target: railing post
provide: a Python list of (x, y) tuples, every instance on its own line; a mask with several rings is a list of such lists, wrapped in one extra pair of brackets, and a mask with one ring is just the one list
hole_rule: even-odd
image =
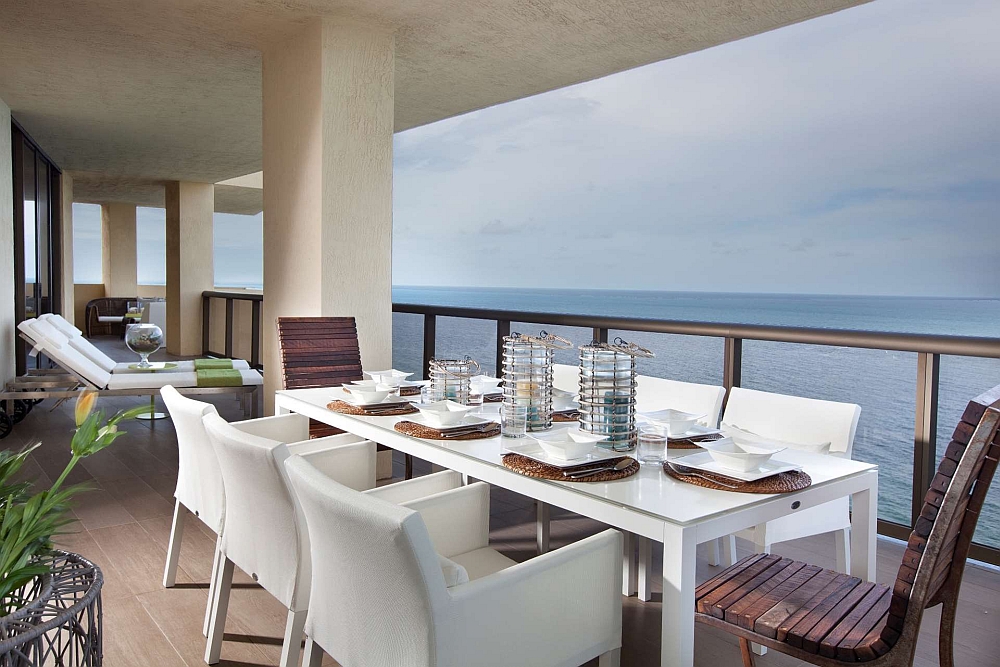
[(495, 377), (502, 377), (502, 370), (504, 343), (504, 338), (510, 335), (511, 331), (511, 324), (509, 320), (497, 320), (496, 327), (496, 348), (495, 371)]
[(234, 313), (234, 308), (235, 300), (228, 297), (225, 301), (226, 305), (225, 326), (225, 357), (233, 358), (233, 335)]
[(260, 358), (260, 335), (261, 313), (262, 301), (254, 299), (251, 303), (251, 357), (250, 362), (252, 368), (261, 369)]
[(436, 316), (432, 314), (424, 314), (423, 341), (423, 379), (429, 379), (429, 366), (431, 359), (435, 357), (436, 334)]
[(609, 336), (609, 331), (607, 328), (593, 327), (593, 340), (596, 342), (607, 343)]
[(931, 484), (936, 468), (936, 438), (939, 392), (940, 354), (922, 352), (917, 354), (917, 369), (913, 475), (911, 525), (914, 525), (921, 511), (924, 497)]
[(723, 383), (726, 390), (726, 394), (724, 398), (724, 404), (728, 401), (729, 393), (732, 388), (741, 386), (742, 362), (742, 348), (743, 338), (727, 337), (724, 340), (724, 366)]
[(203, 356), (207, 356), (210, 348), (210, 334), (211, 312), (211, 297), (203, 296), (203, 313), (202, 352)]

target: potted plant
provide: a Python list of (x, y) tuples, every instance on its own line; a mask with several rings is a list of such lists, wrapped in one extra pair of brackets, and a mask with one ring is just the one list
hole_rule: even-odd
[(71, 442), (71, 459), (50, 488), (35, 492), (30, 482), (14, 481), (31, 452), (41, 444), (33, 443), (18, 452), (0, 450), (0, 619), (0, 667), (55, 665), (100, 665), (102, 661), (100, 591), (103, 581), (100, 569), (81, 556), (52, 548), (52, 539), (75, 520), (69, 516), (70, 502), (74, 495), (87, 489), (87, 484), (64, 485), (66, 478), (81, 460), (107, 447), (125, 432), (118, 430), (118, 423), (150, 411), (148, 405), (121, 411), (106, 421), (104, 410), (95, 410), (97, 391), (86, 391), (77, 400), (75, 412), (76, 429)]

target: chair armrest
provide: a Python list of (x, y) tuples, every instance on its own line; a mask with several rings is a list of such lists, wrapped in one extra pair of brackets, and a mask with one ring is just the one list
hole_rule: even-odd
[(506, 665), (527, 664), (578, 665), (621, 645), (622, 604), (621, 589), (623, 537), (616, 529), (607, 531), (479, 579), (448, 589), (451, 600), (445, 632), (457, 640), (442, 648), (449, 654), (441, 659), (442, 664), (487, 664)]
[(366, 493), (391, 503), (401, 504), (446, 491), (462, 487), (462, 475), (454, 471), (446, 470), (440, 472), (390, 484), (366, 491)]
[[(376, 482), (376, 443), (366, 440), (344, 444), (335, 444), (336, 436), (287, 445), (289, 454), (300, 454), (320, 471), (335, 481), (357, 491), (362, 491), (373, 488)], [(314, 446), (317, 440), (334, 440), (334, 443), (325, 449), (316, 449)], [(308, 451), (302, 451), (299, 445), (308, 445)]]
[(230, 424), (235, 428), (249, 434), (283, 443), (293, 443), (308, 440), (309, 436), (309, 419), (301, 414), (291, 413), (287, 414), (235, 422)]
[(488, 546), (490, 493), (488, 483), (478, 482), (473, 484), (453, 489), (400, 504), (420, 513), (437, 553), (448, 558)]
[(362, 442), (366, 440), (362, 437), (348, 433), (343, 433), (324, 437), (308, 439), (290, 444), (289, 447), (295, 447), (292, 453), (304, 456), (315, 451), (320, 451), (329, 449), (333, 447), (341, 445)]

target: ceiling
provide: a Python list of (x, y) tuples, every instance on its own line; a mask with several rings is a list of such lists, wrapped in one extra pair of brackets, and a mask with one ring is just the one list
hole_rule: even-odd
[(43, 2), (0, 0), (0, 94), (20, 123), (63, 169), (73, 174), (81, 198), (162, 203), (162, 182), (169, 180), (216, 182), (261, 170), (261, 49), (292, 36), (306, 22), (320, 16), (381, 25), (396, 30), (395, 129), (400, 131), (462, 113), (688, 53), (852, 6), (867, 0), (158, 0), (50, 0)]

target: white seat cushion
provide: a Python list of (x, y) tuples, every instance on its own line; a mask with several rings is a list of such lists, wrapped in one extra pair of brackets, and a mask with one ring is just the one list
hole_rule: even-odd
[(98, 316), (98, 321), (102, 323), (121, 323), (123, 320), (123, 316)]
[(470, 580), (475, 580), (489, 575), (515, 565), (516, 562), (491, 548), (487, 547), (451, 557), (452, 561), (465, 569)]
[(71, 339), (77, 336), (82, 336), (83, 332), (59, 314), (54, 313), (39, 315), (39, 319), (47, 320), (61, 332)]
[[(158, 388), (168, 385), (180, 388), (197, 387), (197, 374), (193, 372), (165, 372), (148, 372), (113, 374), (108, 382), (107, 389), (129, 389)], [(240, 371), (244, 386), (255, 386), (263, 384), (263, 379), (260, 373), (254, 370)]]
[(448, 588), (470, 582), (469, 574), (465, 568), (452, 560), (440, 555), (438, 555), (442, 571), (447, 586)]
[[(129, 367), (136, 364), (138, 360), (135, 361), (114, 363), (111, 373), (120, 374), (148, 373), (148, 371), (143, 371), (131, 368)], [(158, 371), (158, 373), (195, 372), (194, 360), (180, 360), (169, 363), (176, 363), (177, 367), (173, 369)], [(248, 362), (240, 359), (235, 359), (233, 362), (233, 369), (243, 371), (250, 370)]]

